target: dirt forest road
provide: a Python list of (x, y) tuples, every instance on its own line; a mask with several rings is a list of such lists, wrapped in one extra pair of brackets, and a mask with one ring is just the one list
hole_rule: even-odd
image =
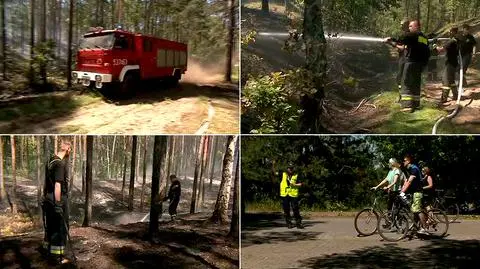
[(284, 221), (281, 214), (247, 214), (247, 218), (242, 218), (242, 227), (241, 258), (242, 268), (248, 269), (259, 268), (399, 268), (471, 268), (480, 262), (480, 220), (460, 220), (450, 226), (446, 239), (433, 240), (406, 239), (397, 243), (383, 242), (378, 234), (367, 237), (358, 237), (353, 225), (353, 217), (316, 217), (304, 220), (305, 230), (299, 230), (295, 228), (290, 230), (284, 227)]
[(131, 134), (174, 133), (198, 134), (203, 133), (237, 133), (239, 129), (238, 85), (215, 83), (206, 84), (182, 82), (178, 86), (171, 88), (154, 87), (137, 92), (134, 97), (126, 100), (114, 100), (104, 97), (92, 96), (86, 92), (82, 94), (73, 91), (52, 93), (10, 101), (0, 101), (0, 133), (61, 133), (116, 134), (127, 133)]

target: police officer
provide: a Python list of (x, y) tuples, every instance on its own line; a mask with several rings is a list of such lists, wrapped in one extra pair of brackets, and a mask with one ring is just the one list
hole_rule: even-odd
[(68, 159), (71, 149), (70, 143), (63, 139), (58, 152), (50, 158), (46, 166), (46, 172), (44, 185), (43, 200), (42, 208), (43, 208), (45, 230), (44, 245), (50, 256), (50, 261), (56, 264), (60, 264), (69, 262), (64, 256), (68, 230), (68, 176)]
[(169, 213), (172, 221), (175, 221), (177, 213), (177, 209), (179, 202), (181, 194), (181, 185), (179, 181), (176, 177), (175, 175), (170, 175), (171, 186), (170, 186), (169, 190), (168, 195), (165, 199), (165, 200), (169, 199), (170, 200), (169, 205)]
[(462, 26), (462, 45), (460, 49), (461, 51), (462, 62), (463, 68), (463, 79), (464, 77), (463, 84), (465, 86), (467, 86), (466, 75), (466, 73), (468, 69), (471, 64), (473, 55), (474, 47), (475, 47), (477, 43), (474, 36), (470, 33), (470, 27), (467, 23)]
[[(304, 228), (300, 214), (299, 209), (299, 203), (298, 199), (299, 189), (303, 184), (298, 180), (298, 174), (294, 172), (294, 164), (289, 164), (286, 171), (281, 173), (280, 191), (280, 195), (282, 200), (282, 206), (283, 208), (287, 226), (289, 229), (293, 228), (290, 212), (290, 208), (292, 208), (297, 228), (302, 229)], [(279, 174), (278, 172), (274, 171), (274, 173)]]
[[(420, 30), (420, 25), (418, 21), (414, 20), (409, 23), (409, 32), (402, 36), (396, 40), (399, 45), (405, 45), (405, 62), (402, 75), (402, 81), (401, 98), (400, 102), (403, 112), (413, 112), (420, 104), (421, 82), (421, 74), (428, 62), (430, 55), (430, 51), (427, 38)], [(392, 43), (393, 39), (389, 37), (384, 41), (388, 43)]]
[(449, 32), (450, 40), (442, 47), (438, 47), (436, 48), (439, 53), (446, 52), (445, 66), (442, 79), (442, 91), (441, 102), (446, 103), (450, 91), (452, 91), (454, 101), (458, 98), (458, 92), (457, 87), (455, 83), (455, 78), (459, 65), (458, 59), (459, 53), (459, 47), (460, 41), (457, 27), (452, 27)]

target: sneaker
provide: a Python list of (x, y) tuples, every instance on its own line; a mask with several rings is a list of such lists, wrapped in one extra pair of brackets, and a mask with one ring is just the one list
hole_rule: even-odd
[(420, 228), (417, 232), (419, 234), (428, 235), (429, 234), (428, 231), (427, 232), (424, 228)]
[(292, 229), (294, 227), (292, 223), (287, 223), (287, 225), (288, 229)]
[(297, 223), (296, 226), (298, 229), (304, 229), (304, 227), (302, 223)]

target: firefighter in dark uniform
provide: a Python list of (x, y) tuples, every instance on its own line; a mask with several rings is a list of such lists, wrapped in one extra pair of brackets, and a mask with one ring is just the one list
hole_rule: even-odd
[(462, 26), (462, 44), (461, 49), (460, 47), (462, 57), (463, 73), (463, 79), (464, 77), (463, 84), (465, 86), (467, 86), (466, 75), (466, 73), (468, 69), (471, 64), (473, 55), (474, 48), (476, 47), (477, 43), (474, 36), (470, 33), (470, 27), (467, 23)]
[(409, 23), (409, 32), (398, 39), (394, 40), (391, 38), (387, 38), (385, 42), (390, 43), (393, 41), (397, 41), (398, 45), (405, 45), (405, 62), (402, 77), (402, 83), (401, 98), (400, 102), (403, 112), (412, 112), (420, 106), (421, 83), (421, 74), (428, 63), (428, 60), (430, 56), (430, 51), (427, 38), (420, 30), (420, 26), (418, 21), (414, 20)]
[[(390, 44), (391, 45), (395, 48), (397, 49), (399, 57), (398, 60), (398, 67), (396, 80), (398, 87), (399, 93), (399, 97), (398, 102), (400, 101), (401, 97), (400, 93), (402, 86), (402, 79), (405, 62), (406, 61), (405, 54), (405, 46), (392, 41)], [(407, 20), (402, 20), (400, 26), (401, 26), (402, 34), (404, 35), (408, 33), (409, 31), (408, 27), (409, 25), (409, 21)]]
[(441, 102), (446, 104), (450, 91), (452, 91), (454, 101), (458, 98), (458, 92), (457, 87), (455, 83), (455, 77), (459, 67), (459, 60), (458, 62), (460, 40), (457, 27), (453, 27), (450, 31), (450, 40), (442, 47), (438, 47), (436, 48), (439, 53), (446, 52), (446, 57), (444, 70), (442, 80), (442, 91)]
[(179, 181), (176, 177), (175, 175), (170, 175), (171, 186), (170, 186), (169, 190), (168, 195), (165, 199), (165, 200), (169, 199), (170, 200), (169, 205), (169, 213), (172, 221), (175, 221), (177, 214), (177, 208), (180, 200), (181, 192), (181, 185)]
[(46, 172), (45, 177), (42, 208), (43, 212), (45, 233), (44, 242), (44, 249), (49, 252), (50, 261), (56, 264), (70, 262), (64, 257), (68, 230), (68, 176), (68, 158), (70, 153), (71, 147), (70, 143), (66, 141), (62, 141), (59, 151), (51, 157), (46, 165)]
[[(281, 173), (280, 191), (280, 195), (282, 200), (282, 206), (283, 208), (287, 226), (290, 230), (293, 226), (291, 219), (290, 208), (292, 208), (297, 228), (302, 229), (304, 228), (300, 214), (298, 197), (300, 188), (303, 184), (298, 180), (298, 174), (294, 172), (294, 164), (289, 164), (286, 171)], [(278, 175), (279, 173), (275, 171), (275, 167), (272, 167), (274, 173)]]

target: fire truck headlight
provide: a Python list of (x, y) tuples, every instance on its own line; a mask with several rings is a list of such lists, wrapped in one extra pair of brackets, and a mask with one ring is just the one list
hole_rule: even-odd
[(72, 77), (74, 80), (78, 79), (78, 74), (76, 72), (72, 72)]
[(95, 78), (96, 83), (97, 82), (101, 82), (102, 80), (102, 79), (101, 75), (96, 75)]

